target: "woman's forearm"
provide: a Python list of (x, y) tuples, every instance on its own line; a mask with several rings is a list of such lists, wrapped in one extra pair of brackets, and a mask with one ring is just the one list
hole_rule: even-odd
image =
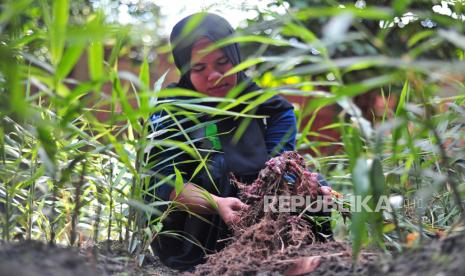
[(191, 211), (198, 214), (216, 214), (217, 212), (218, 203), (220, 198), (217, 196), (212, 194), (205, 190), (198, 188), (193, 184), (189, 183), (184, 186), (182, 191), (176, 197), (176, 192), (174, 188), (170, 195), (170, 200), (175, 201), (180, 203), (186, 207)]
[(177, 196), (175, 190), (172, 191), (170, 195), (170, 200), (175, 201), (179, 203), (190, 211), (199, 214), (218, 214), (228, 226), (237, 223), (240, 219), (240, 211), (249, 207), (236, 197), (219, 197), (208, 192), (189, 183), (185, 185), (182, 191)]

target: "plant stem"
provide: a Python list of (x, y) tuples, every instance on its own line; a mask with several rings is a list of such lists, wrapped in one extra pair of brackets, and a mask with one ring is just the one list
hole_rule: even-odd
[[(10, 237), (9, 228), (10, 230), (10, 225), (9, 204), (9, 189), (10, 185), (9, 181), (5, 181), (5, 221), (3, 229), (3, 239), (7, 241), (9, 241)], [(5, 129), (3, 126), (0, 130), (1, 140), (1, 147), (2, 159), (3, 169), (6, 170), (6, 159), (5, 142), (4, 135), (5, 137), (4, 130)], [(2, 125), (4, 123), (2, 119)]]
[(75, 190), (75, 206), (71, 222), (71, 234), (70, 236), (71, 244), (73, 247), (76, 239), (77, 230), (76, 232), (76, 230), (79, 218), (79, 216), (81, 205), (80, 199), (81, 195), (81, 189), (83, 185), (85, 179), (85, 175), (87, 162), (84, 161), (82, 167), (82, 171), (79, 182), (76, 183)]
[(58, 192), (58, 184), (56, 180), (56, 178), (55, 176), (53, 180), (52, 197), (51, 215), (50, 218), (50, 239), (49, 243), (50, 245), (54, 245), (55, 243), (56, 234), (55, 230), (56, 222), (56, 211), (55, 211)]
[(4, 239), (7, 241), (11, 240), (10, 239), (10, 218), (9, 203), (10, 199), (9, 198), (9, 189), (10, 185), (9, 180), (6, 184), (5, 182), (5, 218), (4, 231), (3, 229), (4, 235)]
[[(107, 240), (110, 241), (111, 239), (111, 229), (113, 210), (113, 195), (112, 197), (113, 191), (113, 164), (110, 156), (110, 171), (109, 186), (110, 184), (109, 191), (109, 196), (110, 200), (109, 205), (109, 217), (108, 221)], [(108, 250), (110, 250), (110, 244), (108, 241), (107, 246), (108, 244)]]
[(121, 214), (123, 214), (123, 206), (120, 202), (120, 214), (118, 222), (119, 234), (119, 241), (122, 242), (123, 240), (123, 219)]
[[(31, 240), (32, 230), (32, 225), (33, 207), (35, 191), (35, 186), (36, 182), (34, 181), (33, 181), (29, 190), (29, 194), (28, 219), (27, 226), (28, 224), (27, 233), (27, 237), (26, 235), (27, 240)], [(32, 178), (34, 174), (36, 166), (37, 166), (37, 161), (34, 157), (34, 160), (32, 160), (31, 170), (30, 174)]]
[(98, 240), (99, 233), (100, 219), (101, 213), (102, 207), (101, 209), (102, 199), (102, 190), (100, 186), (98, 184), (97, 187), (97, 206), (95, 218), (93, 236), (93, 240), (94, 244), (97, 244)]

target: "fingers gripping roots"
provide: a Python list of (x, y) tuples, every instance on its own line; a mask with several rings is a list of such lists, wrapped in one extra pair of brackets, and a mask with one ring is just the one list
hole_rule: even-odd
[(264, 196), (272, 196), (271, 204), (277, 205), (277, 196), (290, 196), (294, 195), (309, 196), (313, 201), (321, 193), (316, 174), (307, 171), (304, 159), (295, 152), (287, 152), (268, 161), (265, 168), (260, 172), (258, 177), (252, 184), (246, 185), (240, 182), (232, 175), (231, 177), (233, 184), (239, 188), (239, 198), (250, 207), (241, 212), (241, 219), (233, 228), (233, 237), (231, 243), (221, 251), (208, 257), (207, 263), (196, 267), (195, 274), (206, 275), (253, 273), (259, 271), (265, 266), (267, 270), (284, 272), (290, 265), (286, 262), (276, 262), (276, 260), (283, 260), (295, 255), (302, 247), (315, 243), (316, 237), (310, 222), (291, 212), (264, 212)]

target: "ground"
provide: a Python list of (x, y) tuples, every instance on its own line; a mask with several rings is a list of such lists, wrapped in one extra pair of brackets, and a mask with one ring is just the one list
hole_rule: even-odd
[[(143, 266), (139, 267), (135, 259), (127, 253), (122, 242), (113, 241), (109, 243), (105, 242), (95, 246), (86, 246), (79, 248), (73, 248), (56, 245), (54, 246), (37, 241), (19, 241), (21, 242), (3, 243), (0, 249), (0, 275), (31, 276), (79, 276), (84, 275), (88, 276), (107, 275), (174, 275), (178, 273), (161, 264), (158, 259), (147, 253)], [(110, 243), (110, 247), (106, 246)]]
[[(56, 246), (52, 247), (37, 241), (21, 241), (7, 244), (3, 243), (0, 249), (0, 275), (31, 276), (37, 276), (48, 275), (52, 276), (97, 275), (175, 275), (180, 274), (162, 265), (157, 258), (149, 256), (142, 267), (138, 267), (133, 258), (123, 253), (121, 244), (117, 242), (112, 243), (112, 252), (108, 252), (102, 244), (98, 249), (86, 248), (81, 249)], [(362, 262), (353, 270), (351, 263), (350, 247), (347, 243), (332, 242), (321, 244), (316, 244), (304, 249), (309, 256), (322, 256), (320, 264), (315, 271), (306, 275), (424, 275), (465, 275), (465, 255), (463, 251), (465, 244), (465, 235), (461, 234), (433, 241), (427, 240), (421, 245), (415, 248), (406, 249), (403, 253), (392, 256), (393, 254), (378, 254), (367, 252), (362, 253)], [(274, 271), (268, 271), (264, 270), (256, 273), (247, 273), (255, 275), (282, 275)], [(281, 262), (277, 258), (276, 263)]]
[(386, 256), (379, 261), (376, 265), (370, 267), (369, 272), (370, 275), (407, 275), (411, 276), (428, 275), (434, 276), (459, 275), (465, 275), (465, 256), (464, 252), (465, 244), (465, 233), (448, 236), (442, 239), (433, 241), (426, 240), (418, 246), (407, 251), (392, 257)]

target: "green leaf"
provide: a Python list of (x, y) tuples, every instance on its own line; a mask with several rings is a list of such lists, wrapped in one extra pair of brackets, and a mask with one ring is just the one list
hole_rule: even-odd
[(405, 112), (405, 103), (408, 101), (410, 88), (408, 80), (407, 79), (404, 83), (403, 88), (401, 92), (401, 94), (399, 98), (399, 102), (397, 106), (396, 113), (396, 117), (397, 117), (403, 113)]
[(288, 23), (283, 27), (282, 32), (285, 35), (292, 36), (296, 36), (300, 37), (303, 41), (310, 43), (312, 43), (318, 40), (318, 37), (311, 31), (303, 26), (296, 24), (292, 23)]
[(292, 46), (294, 45), (290, 42), (285, 40), (279, 39), (275, 39), (264, 36), (254, 35), (246, 35), (248, 36), (243, 36), (231, 37), (220, 40), (210, 46), (206, 47), (203, 51), (203, 52), (207, 53), (212, 51), (234, 43), (253, 43), (251, 42), (258, 43), (276, 46)]
[(140, 68), (140, 71), (139, 78), (142, 84), (145, 85), (145, 90), (148, 90), (150, 86), (150, 78), (149, 65), (147, 59), (148, 58), (144, 58), (143, 62)]
[(120, 79), (116, 76), (114, 76), (113, 81), (113, 95), (117, 96), (118, 101), (121, 105), (121, 106), (126, 118), (130, 121), (132, 127), (138, 132), (142, 132), (141, 126), (140, 125), (137, 120), (137, 113), (135, 112), (126, 95), (127, 93), (128, 92), (122, 89)]
[(202, 190), (201, 193), (203, 197), (214, 209), (218, 209), (218, 205), (216, 201), (214, 199), (211, 193), (207, 191), (203, 188), (199, 186), (195, 186)]
[(409, 39), (407, 43), (407, 44), (409, 48), (412, 47), (420, 41), (435, 34), (436, 33), (435, 31), (427, 30), (425, 31), (423, 31), (416, 33), (411, 37)]
[[(368, 236), (366, 227), (366, 223), (368, 218), (368, 212), (363, 208), (352, 213), (351, 235), (352, 237), (352, 253), (354, 263), (357, 259), (363, 244), (367, 240)], [(352, 173), (352, 180), (354, 187), (354, 195), (359, 196), (363, 199), (365, 197), (369, 195), (370, 189), (370, 175), (369, 177), (370, 169), (367, 160), (362, 157), (357, 159), (355, 166)]]
[(351, 229), (352, 245), (352, 259), (354, 263), (356, 263), (363, 244), (368, 238), (368, 234), (366, 224), (367, 216), (367, 212), (353, 212), (352, 215)]
[(51, 133), (51, 128), (49, 127), (38, 125), (37, 130), (38, 137), (42, 144), (42, 146), (50, 159), (54, 161), (56, 157), (57, 147), (56, 142), (54, 138)]
[(163, 224), (161, 222), (157, 222), (155, 226), (154, 225), (154, 229), (155, 233), (157, 233), (161, 232), (163, 228)]
[(123, 31), (122, 31), (118, 34), (116, 43), (112, 49), (109, 60), (108, 61), (109, 67), (112, 68), (114, 67), (116, 63), (121, 50), (124, 44), (127, 39), (127, 32)]
[(393, 223), (389, 223), (383, 226), (383, 233), (388, 233), (394, 231), (396, 229), (396, 225)]
[(356, 195), (365, 196), (369, 194), (370, 190), (370, 166), (367, 161), (364, 157), (361, 157), (357, 159), (355, 166), (353, 170), (352, 178), (354, 186), (354, 194)]
[[(377, 206), (382, 203), (381, 197), (385, 195), (385, 189), (386, 191), (385, 182), (385, 178), (382, 165), (378, 158), (374, 158), (371, 164), (370, 173), (370, 178), (372, 201), (372, 207), (375, 212)], [(371, 213), (370, 217), (371, 231), (375, 241), (377, 242), (379, 246), (384, 247), (383, 236), (383, 220), (381, 211)]]
[(179, 148), (188, 154), (194, 157), (196, 157), (197, 156), (194, 150), (195, 149), (193, 149), (184, 143), (174, 140), (167, 139), (163, 140), (159, 140), (152, 143), (154, 144), (152, 145), (157, 146), (167, 147), (172, 146), (177, 147)]
[[(119, 35), (124, 36), (124, 31), (125, 29), (119, 26), (111, 25), (105, 25), (100, 22), (98, 22), (91, 20), (88, 24), (84, 26), (80, 25), (70, 25), (67, 31), (67, 35), (68, 41), (73, 43), (104, 42), (108, 41), (110, 39), (116, 39)], [(118, 48), (114, 49), (115, 54), (119, 53), (120, 49)], [(119, 47), (118, 43), (115, 47)]]
[[(399, 98), (398, 103), (396, 110), (395, 115), (397, 118), (401, 118), (405, 116), (406, 112), (405, 107), (406, 103), (409, 99), (410, 95), (410, 88), (409, 81), (405, 80), (401, 94)], [(403, 131), (404, 133), (405, 129), (405, 125), (406, 126), (405, 122), (393, 130), (392, 139), (392, 147), (393, 157), (396, 158), (398, 153), (401, 149), (398, 145), (398, 142), (401, 137)]]
[(265, 61), (263, 58), (260, 57), (256, 58), (248, 59), (235, 66), (227, 72), (226, 73), (224, 76), (226, 77), (227, 76), (232, 75), (249, 68), (250, 67), (256, 65)]
[(141, 92), (135, 91), (138, 100), (139, 106), (141, 110), (148, 110), (149, 108), (149, 102), (150, 76), (148, 60), (145, 58), (140, 68), (139, 78), (141, 86)]
[(357, 18), (365, 19), (384, 20), (388, 20), (392, 19), (393, 14), (391, 9), (387, 8), (379, 7), (366, 7), (362, 9), (357, 8), (353, 5), (347, 5), (343, 8), (337, 7), (313, 7), (305, 8), (301, 9), (295, 13), (295, 17), (300, 20), (307, 20), (311, 18), (319, 18), (337, 15), (341, 13), (351, 12)]
[(3, 126), (0, 126), (0, 157), (2, 160), (5, 156), (5, 142), (4, 137), (5, 135)]
[[(22, 81), (20, 73), (20, 69), (14, 56), (14, 52), (7, 46), (0, 43), (0, 90), (6, 89), (0, 94), (3, 98), (0, 98), (8, 104), (2, 103), (2, 113), (6, 111), (11, 112), (20, 117), (27, 115), (28, 108), (27, 104), (25, 100), (25, 94), (22, 88)], [(6, 86), (4, 83), (6, 80)]]
[[(14, 1), (9, 1), (5, 4), (2, 4), (2, 11), (0, 14), (0, 30), (3, 26), (1, 25), (6, 25), (9, 21), (17, 15), (21, 13), (30, 6), (31, 2), (33, 2), (33, 0), (12, 0)], [(3, 0), (2, 3), (4, 3)]]
[(84, 44), (77, 43), (69, 46), (64, 54), (57, 67), (55, 76), (58, 82), (64, 78), (69, 74), (76, 64), (80, 58), (84, 50), (85, 46)]
[(194, 31), (199, 24), (201, 24), (201, 23), (203, 19), (206, 15), (206, 13), (197, 13), (189, 19), (189, 20), (185, 25), (182, 31), (180, 38), (184, 38), (187, 35)]
[(374, 158), (372, 164), (371, 163), (370, 176), (370, 180), (372, 189), (372, 193), (374, 197), (375, 200), (378, 200), (381, 196), (385, 194), (385, 178), (382, 165), (379, 159), (378, 158)]
[(89, 75), (92, 81), (93, 80), (98, 80), (102, 78), (103, 74), (104, 55), (104, 51), (103, 44), (100, 42), (92, 42), (88, 48), (88, 63)]
[(411, 1), (412, 0), (395, 0), (393, 4), (394, 9), (397, 15), (403, 15), (406, 9), (409, 5)]
[(166, 71), (155, 83), (153, 88), (153, 92), (150, 93), (149, 102), (149, 107), (147, 108), (152, 108), (157, 105), (159, 94), (162, 88), (162, 85), (169, 71)]
[(276, 92), (270, 90), (268, 91), (262, 92), (259, 97), (255, 99), (251, 102), (247, 104), (247, 105), (241, 112), (241, 114), (245, 114), (250, 111), (257, 108), (261, 104), (265, 102), (271, 98), (276, 95)]
[(120, 161), (130, 170), (132, 174), (137, 175), (139, 175), (138, 174), (132, 162), (131, 163), (131, 158), (129, 157), (129, 153), (125, 150), (124, 146), (116, 139), (116, 137), (109, 133), (106, 134), (106, 135), (110, 142), (113, 146), (117, 154)]
[(181, 173), (177, 167), (173, 165), (175, 173), (175, 188), (176, 196), (178, 196), (182, 191), (184, 187), (184, 181), (182, 176)]
[(185, 109), (194, 111), (198, 112), (202, 112), (207, 114), (218, 115), (227, 115), (241, 117), (262, 118), (265, 116), (257, 115), (244, 114), (231, 111), (227, 111), (216, 108), (211, 107), (202, 105), (191, 104), (181, 103), (174, 103), (172, 104), (181, 107)]
[(244, 118), (239, 125), (237, 129), (234, 134), (233, 138), (231, 139), (231, 143), (233, 144), (237, 144), (249, 125), (252, 119), (253, 118)]
[(163, 89), (158, 92), (157, 93), (158, 98), (162, 98), (169, 97), (169, 98), (174, 97), (192, 97), (201, 98), (205, 97), (205, 95), (196, 91), (189, 90), (180, 88), (165, 88), (167, 89)]
[(58, 65), (58, 64), (62, 57), (63, 51), (65, 45), (66, 35), (66, 30), (68, 22), (69, 8), (69, 0), (53, 0), (53, 12), (50, 32), (51, 54), (52, 65)]
[(123, 202), (137, 209), (145, 212), (149, 214), (160, 215), (162, 214), (159, 210), (141, 201), (133, 199), (129, 199), (124, 201)]

